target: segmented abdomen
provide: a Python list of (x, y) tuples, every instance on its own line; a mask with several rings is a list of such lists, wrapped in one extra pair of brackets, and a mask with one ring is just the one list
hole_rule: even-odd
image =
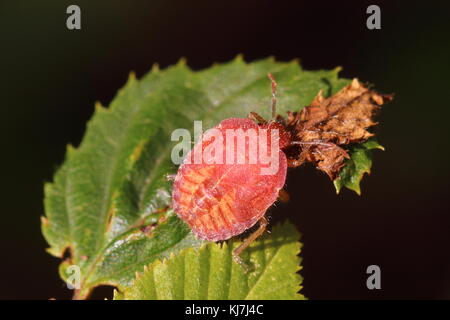
[(222, 184), (226, 183), (218, 176), (214, 166), (205, 166), (201, 168), (195, 165), (192, 167), (184, 165), (176, 179), (174, 185), (173, 197), (174, 203), (174, 210), (183, 220), (189, 224), (191, 228), (198, 237), (212, 241), (221, 240), (232, 236), (230, 230), (234, 229), (238, 224), (242, 223), (235, 214), (235, 209), (236, 193), (234, 188), (227, 188)]
[[(278, 170), (270, 175), (263, 175), (261, 169), (264, 166), (260, 163), (252, 164), (194, 164), (186, 159), (191, 159), (192, 151), (205, 146), (197, 144), (179, 168), (173, 187), (173, 207), (178, 216), (188, 224), (192, 230), (199, 238), (211, 241), (225, 240), (241, 233), (254, 225), (265, 213), (268, 208), (276, 201), (279, 191), (285, 183), (287, 163), (285, 154), (279, 149), (276, 156), (278, 161)], [(216, 128), (223, 130), (225, 128), (257, 128), (256, 124), (247, 119), (228, 119), (223, 121)]]

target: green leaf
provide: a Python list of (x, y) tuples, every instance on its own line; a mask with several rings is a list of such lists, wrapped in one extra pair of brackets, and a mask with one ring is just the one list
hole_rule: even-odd
[(340, 170), (338, 178), (333, 181), (338, 194), (343, 186), (354, 191), (359, 195), (361, 194), (360, 183), (365, 173), (370, 174), (372, 163), (372, 151), (370, 150), (377, 149), (385, 150), (375, 139), (370, 139), (361, 144), (352, 146), (349, 152), (350, 158), (346, 162), (344, 167)]
[(232, 252), (240, 243), (236, 241), (220, 244), (211, 243), (203, 245), (199, 250), (191, 248), (183, 250), (179, 255), (173, 255), (168, 259), (154, 261), (142, 273), (138, 273), (133, 285), (120, 292), (115, 292), (114, 299), (141, 300), (166, 299), (187, 300), (199, 299), (203, 300), (216, 299), (224, 300), (265, 299), (281, 299), (285, 300), (306, 299), (300, 294), (302, 278), (297, 272), (301, 269), (299, 256), (301, 245), (299, 241), (300, 235), (291, 223), (275, 226), (271, 234), (263, 237), (244, 251), (242, 256), (254, 266), (254, 271), (245, 273), (242, 267), (233, 261)]
[[(203, 120), (203, 128), (206, 129), (229, 117), (246, 117), (250, 111), (256, 111), (266, 118), (270, 118), (270, 83), (266, 76), (268, 72), (273, 73), (279, 83), (278, 101), (279, 113), (284, 114), (289, 110), (300, 110), (302, 106), (308, 105), (321, 89), (328, 95), (336, 92), (350, 82), (344, 79), (338, 79), (338, 70), (309, 72), (301, 69), (297, 62), (282, 63), (267, 59), (248, 64), (240, 57), (230, 62), (197, 72), (192, 71), (182, 62), (161, 72), (156, 66), (139, 81), (131, 74), (126, 86), (120, 90), (108, 109), (97, 103), (94, 115), (87, 125), (86, 133), (79, 148), (69, 147), (65, 162), (55, 175), (53, 183), (45, 184), (45, 206), (46, 216), (42, 218), (42, 231), (50, 247), (47, 252), (62, 258), (67, 250), (70, 256), (63, 263), (59, 271), (63, 274), (66, 267), (73, 264), (79, 266), (81, 271), (81, 287), (77, 293), (77, 298), (85, 298), (96, 285), (104, 284), (122, 287), (130, 284), (136, 271), (142, 271), (145, 265), (185, 248), (198, 246), (201, 242), (194, 238), (187, 227), (170, 212), (163, 212), (162, 208), (170, 204), (171, 187), (164, 176), (168, 173), (175, 173), (177, 168), (170, 160), (171, 150), (176, 143), (170, 141), (171, 132), (177, 128), (192, 129), (194, 120)], [(150, 235), (140, 229), (149, 225), (155, 225)]]

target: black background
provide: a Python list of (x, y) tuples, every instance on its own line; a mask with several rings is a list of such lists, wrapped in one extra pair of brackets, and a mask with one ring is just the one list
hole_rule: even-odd
[[(289, 217), (303, 234), (303, 258), (304, 294), (312, 299), (450, 299), (450, 234), (448, 136), (449, 109), (450, 6), (444, 2), (374, 1), (279, 1), (257, 0), (229, 1), (4, 1), (0, 3), (0, 110), (1, 158), (0, 298), (25, 299), (69, 298), (71, 293), (57, 275), (58, 260), (44, 251), (47, 245), (41, 234), (39, 217), (43, 214), (43, 183), (52, 179), (53, 172), (62, 162), (67, 142), (78, 146), (97, 100), (108, 105), (132, 69), (140, 78), (157, 61), (163, 68), (185, 57), (193, 69), (207, 68), (214, 62), (226, 62), (242, 52), (247, 62), (272, 55), (282, 61), (299, 58), (305, 70), (326, 69), (343, 66), (341, 76), (369, 81), (381, 92), (396, 94), (395, 101), (384, 108), (377, 133), (386, 151), (376, 153), (372, 174), (363, 180), (361, 197), (347, 190), (337, 196), (327, 177), (308, 166), (289, 171), (287, 187), (292, 199), (288, 205), (278, 205), (271, 210), (272, 223)], [(69, 31), (66, 27), (66, 9), (69, 4), (79, 4), (82, 14), (82, 31)], [(367, 265), (379, 264), (382, 274), (382, 289), (369, 291), (365, 286)], [(366, 29), (366, 9), (369, 4), (379, 4), (382, 14), (382, 30)], [(111, 288), (104, 288), (94, 293), (94, 299), (111, 295)]]

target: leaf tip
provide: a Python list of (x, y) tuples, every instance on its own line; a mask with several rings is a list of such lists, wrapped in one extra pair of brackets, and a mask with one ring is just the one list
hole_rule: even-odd
[(40, 219), (42, 227), (48, 227), (49, 223), (48, 219), (44, 216), (41, 216)]
[(66, 152), (69, 158), (70, 157), (71, 157), (76, 150), (76, 148), (71, 144), (67, 144), (66, 147)]
[(338, 66), (334, 68), (333, 71), (337, 76), (343, 69), (343, 68), (342, 66)]
[(295, 58), (290, 61), (288, 62), (291, 64), (301, 66), (301, 59), (299, 58)]
[(94, 106), (95, 108), (95, 112), (97, 113), (102, 112), (107, 110), (101, 103), (100, 101), (96, 101)]
[(351, 84), (350, 83), (350, 88), (355, 89), (359, 89), (361, 87), (361, 83), (359, 82), (358, 78), (353, 78)]
[(129, 74), (128, 78), (128, 82), (134, 82), (136, 79), (136, 73), (133, 71), (132, 70)]
[(115, 288), (113, 292), (113, 300), (123, 300), (124, 298), (123, 294), (117, 289)]
[(272, 62), (270, 63), (275, 63), (276, 61), (276, 57), (273, 55), (271, 55), (267, 57), (267, 61)]
[(241, 53), (239, 53), (239, 55), (238, 53), (234, 59), (234, 62), (243, 62), (244, 60), (244, 55)]
[(181, 57), (178, 61), (176, 65), (177, 66), (185, 67), (187, 64), (187, 58), (185, 57)]
[(157, 63), (153, 63), (151, 69), (151, 73), (158, 73), (160, 70), (159, 64)]
[(65, 248), (61, 249), (56, 248), (52, 247), (49, 247), (45, 249), (46, 252), (53, 256), (58, 258), (62, 258), (65, 250)]
[(333, 182), (336, 192), (337, 196), (340, 193), (341, 189), (341, 183), (339, 178), (338, 178), (333, 181)]

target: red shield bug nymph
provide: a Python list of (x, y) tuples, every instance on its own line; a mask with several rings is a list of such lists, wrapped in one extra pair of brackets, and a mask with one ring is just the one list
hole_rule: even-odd
[[(232, 118), (224, 120), (214, 128), (217, 132), (223, 134), (222, 145), (220, 149), (225, 151), (238, 153), (243, 151), (237, 148), (229, 149), (237, 140), (245, 141), (244, 155), (231, 155), (227, 154), (226, 159), (220, 164), (208, 162), (205, 153), (201, 163), (195, 163), (195, 154), (199, 151), (206, 152), (212, 140), (205, 137), (208, 132), (204, 134), (202, 139), (196, 144), (179, 168), (173, 186), (173, 207), (178, 216), (189, 225), (191, 229), (197, 237), (210, 241), (216, 241), (225, 240), (242, 233), (253, 226), (259, 221), (259, 228), (239, 247), (234, 252), (234, 257), (237, 262), (241, 263), (239, 255), (250, 243), (263, 233), (267, 225), (267, 221), (264, 216), (267, 210), (277, 199), (286, 179), (287, 165), (287, 159), (282, 149), (291, 143), (290, 135), (281, 124), (275, 121), (276, 113), (276, 83), (271, 74), (269, 74), (272, 84), (272, 119), (269, 123), (257, 114), (253, 112), (249, 114), (249, 119), (241, 118)], [(276, 160), (277, 166), (275, 170), (269, 174), (261, 174), (263, 168), (269, 166), (258, 157), (252, 163), (249, 150), (271, 150), (273, 143), (277, 148), (271, 156)], [(262, 143), (266, 143), (265, 148), (253, 148), (250, 131), (259, 133), (263, 132), (265, 136)], [(227, 130), (234, 131), (234, 136), (227, 135)], [(236, 161), (239, 156), (243, 156), (245, 161)], [(231, 144), (229, 139), (235, 139)], [(230, 163), (227, 159), (235, 160)]]
[[(276, 114), (276, 94), (277, 84), (270, 73), (272, 93), (272, 119), (267, 121), (252, 111), (247, 118), (234, 118), (223, 120), (220, 124), (206, 132), (186, 157), (179, 168), (174, 182), (172, 196), (173, 208), (179, 217), (188, 224), (197, 237), (210, 241), (225, 240), (242, 233), (254, 225), (259, 221), (259, 228), (244, 241), (234, 252), (234, 260), (242, 264), (239, 254), (253, 241), (264, 232), (268, 222), (264, 217), (267, 210), (278, 198), (282, 200), (288, 197), (282, 188), (285, 182), (287, 167), (296, 167), (305, 162), (310, 162), (334, 180), (349, 157), (343, 146), (365, 141), (374, 134), (366, 130), (377, 123), (371, 120), (375, 112), (384, 102), (392, 100), (392, 95), (382, 95), (368, 89), (355, 78), (351, 83), (329, 98), (323, 98), (321, 90), (309, 106), (304, 107), (300, 112), (288, 112), (288, 116), (284, 118)], [(235, 148), (235, 141), (240, 141), (240, 147)], [(270, 161), (266, 161), (269, 154)]]

